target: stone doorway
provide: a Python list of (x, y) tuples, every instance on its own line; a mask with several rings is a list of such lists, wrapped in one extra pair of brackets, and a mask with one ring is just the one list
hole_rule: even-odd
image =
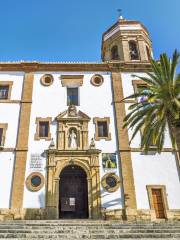
[(62, 170), (60, 174), (59, 187), (59, 218), (68, 219), (84, 218), (88, 218), (88, 188), (87, 177), (86, 173), (80, 166), (74, 165), (71, 165), (67, 166)]

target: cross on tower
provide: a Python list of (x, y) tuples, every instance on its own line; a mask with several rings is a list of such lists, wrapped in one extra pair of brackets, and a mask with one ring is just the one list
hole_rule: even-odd
[(118, 13), (118, 16), (121, 17), (122, 15), (122, 9), (117, 9)]

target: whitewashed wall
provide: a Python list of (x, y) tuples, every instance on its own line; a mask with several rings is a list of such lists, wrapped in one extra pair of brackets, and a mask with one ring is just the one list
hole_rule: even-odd
[(24, 73), (20, 72), (1, 72), (0, 75), (0, 81), (12, 81), (13, 83), (11, 95), (11, 100), (21, 100), (21, 98), (23, 83)]
[[(148, 185), (165, 185), (167, 190), (167, 197), (170, 210), (171, 209), (180, 209), (180, 179), (178, 173), (178, 169), (176, 164), (176, 160), (174, 154), (168, 152), (164, 152), (160, 154), (151, 154), (145, 155), (140, 152), (131, 152), (132, 161), (134, 178), (137, 202), (138, 209), (150, 209), (149, 204), (147, 192), (146, 187)], [(132, 73), (122, 73), (122, 81), (123, 85), (124, 97), (128, 96), (134, 92), (134, 89), (132, 84), (132, 80), (137, 80), (137, 77), (132, 77)], [(130, 146), (136, 148), (140, 147), (140, 133), (138, 133), (132, 142)], [(171, 148), (171, 143), (168, 130), (167, 128), (166, 132), (166, 136), (165, 140), (164, 147)], [(139, 76), (145, 76), (145, 74), (141, 73), (133, 73)], [(129, 113), (128, 108), (130, 104), (126, 104), (126, 112)], [(131, 138), (132, 130), (129, 130), (129, 135)]]
[[(12, 177), (13, 173), (14, 161), (15, 156), (13, 152), (0, 152), (0, 208), (9, 208), (10, 206), (10, 199), (12, 184)], [(10, 148), (14, 149), (16, 146), (18, 127), (20, 107), (20, 103), (0, 103), (0, 123), (8, 123), (8, 127), (6, 133), (5, 143), (4, 147), (6, 148)], [(6, 73), (0, 73), (0, 82), (3, 81), (13, 81), (11, 96), (10, 100), (21, 100), (22, 89), (23, 83), (23, 73), (13, 73), (15, 72), (8, 73), (4, 72)]]
[(14, 163), (14, 153), (8, 152), (0, 152), (0, 208), (9, 208), (10, 206), (10, 199), (12, 183), (12, 178)]
[[(52, 85), (48, 87), (41, 85), (40, 80), (41, 76), (45, 74), (44, 72), (42, 73), (36, 73), (35, 75), (33, 93), (33, 101), (31, 113), (30, 128), (29, 145), (29, 149), (26, 169), (26, 178), (30, 173), (29, 166), (30, 164), (31, 154), (42, 154), (44, 150), (48, 148), (50, 141), (41, 140), (39, 141), (34, 141), (34, 135), (36, 131), (36, 125), (35, 123), (36, 117), (50, 117), (54, 120), (57, 115), (62, 112), (68, 108), (67, 103), (67, 92), (66, 87), (62, 87), (60, 79), (60, 75), (84, 75), (83, 85), (80, 88), (80, 105), (76, 108), (87, 114), (91, 119), (89, 126), (89, 141), (94, 136), (95, 130), (95, 126), (93, 123), (93, 117), (110, 117), (110, 129), (112, 140), (108, 141), (103, 140), (96, 142), (96, 147), (101, 150), (105, 153), (113, 153), (117, 150), (116, 146), (116, 142), (114, 120), (114, 114), (113, 109), (112, 100), (111, 77), (109, 73), (102, 73), (98, 72), (97, 74), (102, 74), (104, 78), (104, 84), (100, 87), (95, 87), (90, 83), (91, 77), (96, 73), (86, 72), (87, 73), (81, 72), (66, 72), (50, 73), (54, 76), (54, 81)], [(45, 188), (38, 192), (35, 193), (29, 192), (25, 186), (24, 199), (24, 208), (28, 208), (33, 207), (35, 208), (44, 207), (45, 203), (42, 199), (45, 194)], [(101, 188), (102, 196), (102, 206), (107, 208), (116, 209), (122, 207), (121, 200), (121, 194), (120, 190), (114, 193), (105, 192)], [(56, 122), (53, 122), (51, 126), (51, 133), (53, 138), (56, 139)], [(101, 178), (105, 173), (102, 168), (102, 163), (100, 160), (100, 170)], [(44, 166), (47, 159), (43, 158)], [(42, 172), (45, 177), (45, 169), (43, 169)], [(40, 195), (41, 197), (41, 201), (39, 201)], [(118, 171), (115, 172), (119, 175)]]

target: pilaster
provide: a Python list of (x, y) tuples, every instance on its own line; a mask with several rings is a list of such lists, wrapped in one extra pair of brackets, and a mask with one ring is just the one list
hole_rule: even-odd
[(122, 177), (122, 181), (124, 193), (124, 206), (127, 219), (132, 220), (130, 219), (135, 218), (137, 206), (136, 203), (135, 189), (133, 173), (131, 156), (129, 142), (128, 134), (128, 130), (127, 129), (123, 129), (123, 124), (124, 124), (123, 120), (126, 114), (125, 111), (125, 103), (120, 101), (123, 99), (123, 92), (122, 81), (120, 73), (118, 70), (112, 69), (112, 82), (114, 97), (114, 105), (116, 117), (116, 125), (117, 131), (118, 145), (121, 164)]
[(30, 119), (32, 100), (33, 85), (34, 77), (34, 73), (32, 72), (27, 72), (29, 73), (25, 73), (22, 97), (22, 101), (21, 106), (19, 120), (19, 125), (17, 141), (15, 160), (14, 171), (12, 185), (12, 189), (11, 208), (14, 209), (21, 209), (23, 206), (23, 201), (24, 185), (25, 175), (26, 163), (28, 147), (29, 129)]

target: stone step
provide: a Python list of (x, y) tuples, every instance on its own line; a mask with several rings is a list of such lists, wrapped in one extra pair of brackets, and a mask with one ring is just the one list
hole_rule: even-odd
[(17, 233), (15, 234), (11, 234), (7, 233), (9, 234), (0, 234), (0, 239), (12, 238), (23, 239), (21, 238), (32, 239), (76, 239), (127, 239), (131, 238), (136, 239), (143, 239), (141, 238), (149, 239), (153, 238), (168, 239), (166, 238), (180, 239), (180, 234), (170, 234), (166, 233), (156, 234), (150, 234), (146, 233), (142, 234), (137, 233), (129, 234), (121, 233), (123, 234), (76, 234), (78, 235), (70, 234), (26, 234), (21, 234)]
[(7, 221), (4, 221), (0, 222), (2, 224), (28, 224), (32, 225), (37, 224), (49, 225), (50, 224), (55, 225), (59, 224), (66, 225), (113, 225), (113, 224), (130, 226), (133, 225), (170, 225), (168, 226), (179, 225), (180, 227), (180, 222), (142, 222), (133, 222), (129, 223), (120, 221), (113, 221), (91, 220), (93, 221), (85, 220), (82, 221), (76, 220), (77, 221), (73, 220), (52, 220), (15, 220), (13, 221), (11, 220)]
[(94, 230), (89, 229), (85, 230), (80, 229), (76, 230), (65, 230), (63, 229), (59, 230), (53, 229), (49, 230), (35, 229), (0, 229), (0, 234), (11, 233), (29, 233), (46, 234), (50, 233), (57, 234), (78, 234), (79, 232), (85, 234), (95, 234), (99, 233), (104, 234), (112, 234), (131, 233), (176, 233), (180, 234), (180, 229), (140, 229), (115, 229), (103, 230), (105, 229), (98, 230), (94, 229)]
[[(130, 238), (126, 238), (129, 240), (162, 240), (162, 238), (142, 238), (140, 239), (136, 238), (138, 239)], [(3, 238), (6, 240), (19, 240), (18, 238)], [(175, 239), (180, 240), (177, 238), (166, 238), (166, 240), (170, 240)], [(30, 240), (32, 239), (22, 238), (20, 240)], [(85, 239), (79, 238), (79, 240), (83, 240)], [(97, 239), (93, 239), (91, 237), (91, 240), (97, 240)], [(104, 240), (104, 238), (100, 239), (98, 239), (98, 240)], [(73, 238), (71, 239), (67, 239), (70, 240), (75, 240)], [(107, 239), (110, 240), (114, 240), (112, 237), (111, 239)]]
[(113, 240), (118, 239), (132, 239), (136, 240), (142, 239), (146, 240), (155, 239), (180, 239), (180, 223), (172, 223), (168, 222), (158, 223), (129, 223), (125, 222), (123, 223), (116, 221), (95, 221), (90, 220), (84, 221), (80, 220), (56, 221), (58, 220), (32, 221), (27, 220), (25, 221), (12, 221), (0, 222), (0, 239), (13, 239), (20, 240), (27, 239), (31, 240), (36, 239), (53, 239), (82, 240), (87, 239), (100, 240), (109, 239)]
[(45, 224), (87, 224), (85, 225), (92, 224), (102, 225), (111, 224), (121, 224), (130, 225), (134, 224), (145, 225), (149, 224), (148, 225), (164, 224), (173, 225), (175, 224), (180, 225), (180, 221), (174, 222), (169, 222), (171, 221), (165, 222), (167, 221), (153, 222), (131, 222), (129, 223), (125, 221), (119, 221), (101, 220), (94, 220), (90, 221), (86, 220), (81, 221), (77, 220), (76, 221), (68, 220), (33, 220), (8, 220), (0, 222), (3, 223), (9, 223), (14, 224), (18, 223), (29, 224), (27, 223), (32, 224), (42, 223)]
[(111, 225), (107, 226), (74, 226), (67, 226), (59, 225), (55, 226), (49, 225), (45, 226), (39, 225), (0, 225), (0, 230), (3, 229), (15, 229), (13, 230), (19, 229), (23, 229), (34, 230), (39, 229), (50, 230), (54, 229), (55, 230), (76, 230), (80, 229), (81, 230), (94, 230), (92, 229), (99, 230), (106, 230), (110, 229), (119, 230), (134, 229), (155, 230), (153, 229), (171, 230), (180, 230), (180, 226), (159, 226), (161, 225), (153, 226), (138, 226), (140, 225), (134, 226), (122, 226), (124, 225), (118, 226)]

